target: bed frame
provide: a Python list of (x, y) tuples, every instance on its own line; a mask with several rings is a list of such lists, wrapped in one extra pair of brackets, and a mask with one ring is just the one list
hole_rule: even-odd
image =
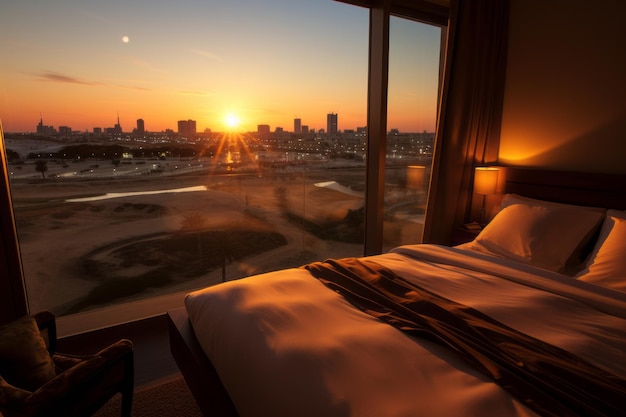
[(504, 193), (513, 193), (533, 198), (570, 204), (626, 210), (626, 175), (620, 174), (586, 173), (558, 171), (512, 167), (499, 167), (504, 182), (500, 186)]
[[(514, 193), (528, 197), (564, 203), (626, 210), (626, 174), (616, 174), (582, 173), (511, 167), (500, 167), (500, 189), (507, 193)], [(196, 401), (205, 416), (238, 417), (237, 411), (226, 390), (223, 386), (215, 369), (204, 353), (196, 338), (184, 307), (167, 312), (170, 341), (170, 350)]]
[(214, 367), (205, 354), (196, 337), (184, 307), (167, 312), (170, 350), (189, 388), (204, 416), (229, 417), (238, 417), (238, 414)]

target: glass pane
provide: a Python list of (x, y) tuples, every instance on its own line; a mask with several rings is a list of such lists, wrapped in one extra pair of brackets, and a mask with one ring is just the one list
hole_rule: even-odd
[(385, 213), (383, 230), (384, 236), (383, 251), (399, 245), (417, 243), (421, 242), (431, 166), (436, 122), (440, 64), (441, 29), (427, 24), (391, 16), (390, 25), (389, 79), (385, 192)]
[(30, 308), (34, 311), (46, 309), (77, 323), (86, 316), (91, 327), (109, 324), (97, 320), (127, 321), (180, 306), (187, 291), (227, 280), (338, 256), (360, 256), (363, 252), (363, 193), (366, 185), (362, 128), (366, 122), (368, 10), (332, 1), (266, 1), (202, 2), (153, 2), (148, 0), (118, 3), (70, 1), (36, 2), (25, 0), (0, 4), (0, 50), (2, 54), (0, 112), (4, 127), (11, 188)]

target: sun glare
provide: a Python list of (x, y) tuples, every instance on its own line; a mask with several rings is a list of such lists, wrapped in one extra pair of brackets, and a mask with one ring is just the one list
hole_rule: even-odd
[(225, 115), (225, 123), (227, 127), (232, 129), (238, 127), (240, 123), (240, 120), (238, 116), (232, 113)]

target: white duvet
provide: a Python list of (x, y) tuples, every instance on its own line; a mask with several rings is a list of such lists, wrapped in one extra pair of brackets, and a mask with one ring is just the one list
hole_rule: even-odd
[[(400, 331), (358, 310), (303, 269), (286, 269), (213, 286), (188, 294), (184, 302), (198, 340), (219, 374), (241, 417), (306, 417), (357, 416), (361, 417), (472, 416), (531, 416), (536, 415), (494, 383), (469, 367), (447, 349), (433, 343), (409, 337)], [(622, 378), (626, 378), (626, 295), (601, 288), (554, 273), (464, 250), (433, 245), (411, 245), (397, 248), (390, 253), (368, 257), (398, 274), (445, 297), (474, 308), (522, 332), (567, 350)]]

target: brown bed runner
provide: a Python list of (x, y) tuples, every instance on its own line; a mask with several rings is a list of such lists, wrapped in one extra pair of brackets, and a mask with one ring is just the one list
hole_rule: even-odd
[(304, 266), (314, 276), (330, 288), (336, 291), (358, 308), (412, 335), (424, 337), (450, 347), (474, 367), (489, 377), (533, 410), (543, 416), (626, 416), (623, 408), (626, 403), (626, 381), (615, 376), (561, 349), (519, 332), (471, 308), (444, 298), (407, 281), (386, 268), (372, 261), (352, 258), (313, 263)]

